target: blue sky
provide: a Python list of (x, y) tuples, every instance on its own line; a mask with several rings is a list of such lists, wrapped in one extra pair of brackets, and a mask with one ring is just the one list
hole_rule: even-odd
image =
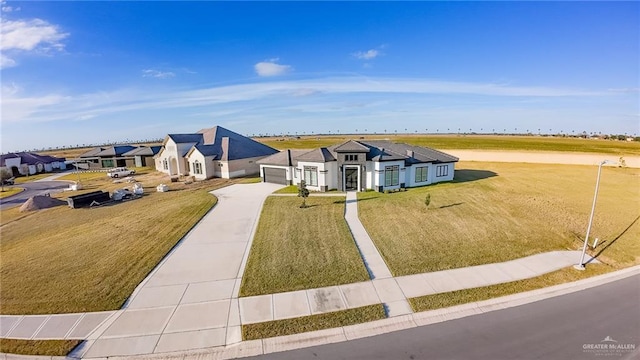
[(639, 81), (640, 77), (640, 2), (350, 2), (7, 2), (2, 3), (1, 79), (2, 151), (163, 137), (168, 133), (188, 133), (218, 124), (244, 134), (302, 133), (405, 132), (488, 131), (523, 131), (640, 133)]

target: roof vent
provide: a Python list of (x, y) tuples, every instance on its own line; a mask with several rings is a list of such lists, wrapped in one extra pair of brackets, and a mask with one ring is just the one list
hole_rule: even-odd
[(414, 157), (414, 151), (412, 150), (406, 150), (406, 152), (407, 156), (412, 157)]

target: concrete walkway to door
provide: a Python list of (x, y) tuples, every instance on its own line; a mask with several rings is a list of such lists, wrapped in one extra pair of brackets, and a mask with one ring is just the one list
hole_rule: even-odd
[(241, 342), (241, 334), (238, 295), (241, 280), (262, 205), (267, 196), (283, 186), (273, 184), (259, 183), (229, 186), (212, 192), (218, 199), (218, 203), (185, 237), (138, 287), (131, 296), (124, 308), (94, 332), (79, 350), (74, 351), (76, 356), (89, 357), (104, 357), (186, 350), (196, 348), (219, 346)]

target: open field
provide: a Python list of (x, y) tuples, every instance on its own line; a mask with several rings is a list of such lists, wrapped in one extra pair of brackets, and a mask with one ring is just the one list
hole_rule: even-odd
[(0, 339), (0, 353), (20, 354), (31, 355), (65, 356), (74, 348), (82, 341), (76, 340), (29, 340), (7, 339)]
[(621, 141), (574, 138), (527, 136), (466, 135), (460, 135), (450, 134), (446, 135), (402, 134), (378, 134), (358, 135), (353, 134), (347, 135), (304, 136), (299, 139), (282, 137), (278, 138), (258, 138), (257, 140), (277, 149), (311, 149), (323, 146), (328, 146), (341, 143), (351, 139), (386, 139), (396, 142), (400, 142), (439, 149), (503, 150), (522, 151), (546, 151), (569, 152), (580, 152), (610, 154), (621, 156), (640, 155), (640, 142), (635, 141), (631, 142)]
[(4, 187), (6, 188), (2, 191), (0, 191), (0, 199), (8, 197), (19, 193), (23, 191), (24, 191), (24, 189), (19, 187)]
[[(30, 314), (96, 311), (118, 309), (135, 288), (187, 231), (215, 204), (216, 199), (207, 192), (234, 182), (229, 180), (217, 179), (190, 184), (170, 183), (167, 175), (153, 172), (136, 177), (144, 186), (145, 195), (140, 199), (89, 209), (72, 209), (63, 206), (32, 213), (20, 213), (15, 209), (5, 210), (0, 213), (2, 237), (0, 241), (0, 269), (2, 314)], [(131, 184), (114, 184), (103, 174), (101, 178), (83, 181), (86, 191), (101, 189), (106, 190), (131, 186)], [(165, 193), (155, 193), (155, 186), (162, 182), (167, 183), (172, 191)], [(68, 192), (56, 196), (65, 197)]]
[(437, 294), (408, 299), (412, 307), (417, 312), (425, 311), (448, 307), (495, 298), (522, 292), (534, 290), (564, 283), (575, 281), (605, 273), (614, 270), (610, 266), (602, 264), (592, 264), (587, 266), (585, 271), (578, 271), (572, 268), (567, 268), (533, 278), (501, 284)]
[[(547, 251), (580, 248), (586, 229), (592, 202), (597, 167), (586, 166), (462, 162), (457, 165), (455, 182), (410, 189), (405, 192), (386, 194), (371, 192), (359, 193), (359, 213), (361, 220), (395, 276), (505, 261)], [(594, 254), (601, 261), (614, 267), (622, 267), (640, 263), (640, 181), (640, 170), (627, 168), (603, 168), (598, 201), (591, 238), (600, 237), (600, 243)], [(427, 193), (431, 194), (431, 205), (428, 210), (423, 201)]]
[(297, 318), (245, 325), (242, 326), (243, 340), (249, 340), (266, 338), (300, 333), (344, 326), (368, 322), (382, 319), (386, 317), (382, 304), (376, 304), (357, 308), (340, 311)]
[(316, 197), (307, 199), (308, 208), (300, 209), (301, 199), (294, 197), (277, 197), (271, 196), (265, 201), (241, 286), (240, 296), (249, 296), (267, 294), (363, 281), (370, 279), (344, 218), (345, 205), (343, 197)]

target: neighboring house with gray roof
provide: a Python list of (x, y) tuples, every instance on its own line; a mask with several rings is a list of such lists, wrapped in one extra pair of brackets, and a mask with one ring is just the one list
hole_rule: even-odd
[(45, 172), (49, 172), (66, 169), (65, 159), (56, 157), (29, 152), (19, 152), (17, 153), (9, 153), (0, 155), (0, 168), (9, 171), (13, 176), (28, 175)]
[(310, 190), (323, 191), (334, 189), (342, 191), (364, 191), (368, 189), (380, 191), (428, 185), (434, 183), (453, 180), (456, 162), (458, 158), (434, 149), (383, 140), (350, 140), (346, 142), (326, 148), (320, 148), (309, 151), (286, 150), (258, 161), (260, 168), (260, 175), (264, 181), (288, 185), (298, 185), (303, 178)]
[(78, 156), (78, 159), (73, 159), (75, 164), (80, 168), (85, 169), (97, 169), (119, 167), (131, 167), (136, 166), (135, 164), (134, 157), (126, 154), (139, 148), (132, 145), (116, 145), (114, 146), (105, 146), (93, 148)]
[(140, 146), (123, 154), (123, 156), (128, 157), (134, 157), (134, 165), (137, 167), (155, 167), (155, 161), (154, 157), (160, 150), (162, 146)]
[(264, 157), (279, 153), (275, 149), (244, 136), (219, 126), (207, 129), (203, 129), (194, 134), (168, 134), (165, 138), (162, 147), (156, 156), (156, 169), (170, 175), (192, 175), (197, 179), (206, 179), (214, 177), (229, 178), (240, 177), (259, 173), (259, 166), (256, 162)]

